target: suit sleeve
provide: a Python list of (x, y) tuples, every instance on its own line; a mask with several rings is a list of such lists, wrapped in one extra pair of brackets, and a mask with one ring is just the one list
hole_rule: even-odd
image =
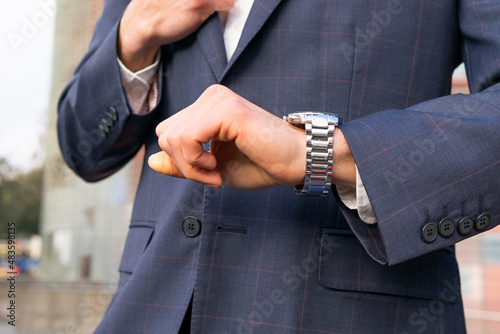
[(345, 124), (342, 129), (350, 147), (377, 219), (378, 223), (371, 225), (364, 224), (355, 212), (341, 205), (351, 227), (369, 254), (379, 263), (393, 265), (446, 247), (495, 227), (500, 221), (500, 132), (498, 128), (500, 120), (500, 37), (498, 22), (500, 15), (500, 2), (478, 2), (472, 1), (461, 1), (460, 16), (460, 28), (463, 42), (461, 52), (466, 67), (471, 94), (447, 96), (422, 103), (404, 110), (386, 110)]
[(154, 110), (144, 115), (137, 115), (132, 112), (122, 85), (117, 57), (116, 45), (119, 22), (122, 14), (128, 4), (129, 0), (107, 0), (104, 4), (103, 14), (98, 21), (87, 53), (77, 68), (73, 77), (64, 90), (60, 98), (58, 108), (58, 133), (60, 149), (67, 164), (80, 176), (84, 179), (91, 182), (100, 180), (110, 175), (122, 167), (135, 155), (142, 145), (147, 134), (154, 130), (151, 125), (154, 120)]

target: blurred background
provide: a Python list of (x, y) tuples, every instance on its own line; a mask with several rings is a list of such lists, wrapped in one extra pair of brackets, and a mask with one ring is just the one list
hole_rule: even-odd
[[(118, 280), (118, 266), (125, 239), (142, 161), (141, 152), (122, 170), (106, 180), (93, 184), (88, 184), (77, 178), (65, 165), (59, 152), (56, 133), (57, 99), (87, 48), (95, 23), (101, 12), (103, 0), (25, 0), (16, 2), (0, 0), (0, 93), (2, 104), (0, 126), (0, 311), (0, 334), (91, 333), (98, 323), (110, 301)], [(500, 227), (492, 231), (467, 240), (457, 245), (468, 332), (476, 334), (500, 333)], [(8, 297), (10, 271), (7, 253), (8, 225), (14, 221), (16, 229), (16, 269), (15, 300), (16, 312), (15, 327), (8, 324), (7, 308), (13, 298)], [(453, 93), (468, 93), (464, 70), (461, 66), (454, 74)]]

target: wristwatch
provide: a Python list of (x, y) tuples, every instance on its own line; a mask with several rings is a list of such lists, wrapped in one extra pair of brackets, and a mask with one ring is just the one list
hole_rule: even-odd
[(341, 125), (342, 121), (342, 117), (333, 113), (313, 112), (309, 111), (307, 112), (294, 112), (282, 118), (290, 124), (305, 129), (306, 133), (306, 147), (307, 151), (306, 160), (306, 172), (304, 184), (295, 186), (295, 193), (299, 195), (325, 196), (331, 191), (331, 185), (333, 158), (333, 138), (335, 127)]

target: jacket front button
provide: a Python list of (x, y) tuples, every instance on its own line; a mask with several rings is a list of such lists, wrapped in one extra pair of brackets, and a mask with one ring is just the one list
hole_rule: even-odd
[(475, 226), (477, 230), (481, 230), (485, 229), (488, 225), (490, 221), (490, 215), (486, 213), (483, 213), (478, 216), (475, 223)]
[(183, 221), (182, 225), (182, 229), (185, 235), (189, 237), (195, 237), (200, 234), (201, 228), (201, 224), (199, 220), (195, 217), (191, 216), (187, 216)]
[(438, 233), (438, 229), (436, 225), (434, 224), (428, 223), (423, 227), (421, 235), (423, 240), (428, 243), (430, 243), (434, 241), (437, 237)]
[(469, 233), (472, 229), (474, 226), (474, 220), (471, 218), (470, 217), (466, 217), (461, 220), (458, 225), (458, 230), (460, 234), (465, 235)]

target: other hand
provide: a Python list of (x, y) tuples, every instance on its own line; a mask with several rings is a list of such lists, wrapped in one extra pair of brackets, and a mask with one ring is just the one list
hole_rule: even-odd
[(119, 58), (128, 69), (134, 72), (151, 65), (160, 46), (177, 41), (196, 31), (207, 18), (215, 12), (227, 12), (234, 6), (234, 0), (132, 0), (126, 9), (121, 20), (117, 45)]

